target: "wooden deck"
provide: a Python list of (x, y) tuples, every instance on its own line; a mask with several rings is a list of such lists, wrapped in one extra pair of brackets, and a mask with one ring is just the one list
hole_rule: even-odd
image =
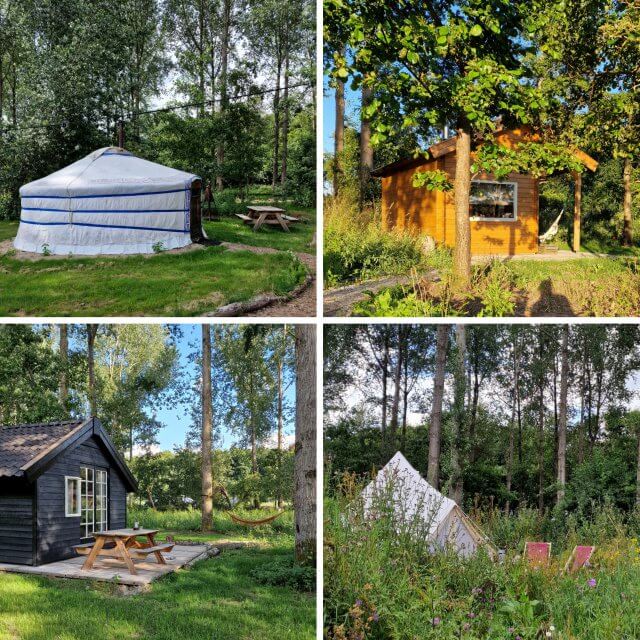
[(30, 566), (0, 563), (0, 572), (9, 572), (50, 577), (92, 580), (111, 582), (133, 587), (142, 587), (150, 584), (155, 580), (164, 575), (175, 571), (180, 568), (213, 555), (213, 548), (208, 545), (176, 545), (170, 553), (165, 554), (166, 564), (162, 565), (157, 563), (155, 559), (135, 561), (135, 565), (138, 575), (131, 575), (123, 563), (108, 557), (97, 559), (92, 570), (84, 571), (81, 568), (86, 558), (82, 556), (34, 567)]

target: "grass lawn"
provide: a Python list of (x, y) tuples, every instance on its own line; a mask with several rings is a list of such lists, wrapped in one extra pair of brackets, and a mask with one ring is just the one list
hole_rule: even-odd
[(218, 220), (204, 222), (204, 226), (208, 236), (216, 240), (243, 244), (260, 247), (268, 247), (280, 250), (290, 250), (295, 252), (314, 253), (316, 247), (310, 246), (316, 226), (316, 211), (311, 209), (302, 209), (287, 204), (279, 206), (287, 210), (289, 215), (300, 217), (306, 221), (290, 225), (290, 232), (286, 233), (280, 227), (265, 225), (257, 232), (253, 231), (251, 226), (245, 224), (235, 216), (225, 216)]
[(290, 557), (293, 552), (292, 536), (271, 536), (261, 547), (225, 551), (218, 557), (203, 561), (190, 568), (165, 577), (153, 584), (150, 592), (128, 597), (114, 595), (111, 585), (77, 580), (58, 580), (11, 574), (0, 574), (0, 640), (303, 640), (315, 637), (315, 597), (311, 594), (304, 594), (289, 588), (261, 585), (250, 573), (256, 567)]
[[(180, 254), (162, 254), (145, 256), (53, 258), (31, 262), (17, 259), (9, 255), (0, 256), (0, 316), (19, 315), (102, 316), (143, 315), (190, 316), (212, 311), (223, 304), (245, 300), (265, 291), (283, 294), (291, 290), (304, 279), (306, 269), (290, 253), (258, 254), (243, 251), (231, 252), (222, 247), (210, 247)], [(0, 226), (0, 238), (10, 238), (15, 235), (16, 223), (3, 222)], [(229, 237), (234, 227), (241, 234), (244, 230), (240, 220), (221, 223), (229, 229)], [(265, 242), (285, 241), (283, 232), (276, 238)], [(212, 236), (222, 239), (217, 231)]]
[(12, 239), (16, 236), (19, 224), (17, 221), (0, 220), (0, 241)]

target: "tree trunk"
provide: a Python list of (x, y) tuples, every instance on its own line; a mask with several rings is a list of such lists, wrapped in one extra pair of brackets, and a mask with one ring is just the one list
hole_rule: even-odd
[(95, 383), (95, 373), (94, 350), (95, 340), (97, 332), (98, 326), (97, 324), (87, 324), (87, 353), (88, 375), (88, 391), (89, 405), (91, 417), (97, 417), (97, 403)]
[(333, 187), (333, 195), (338, 197), (342, 176), (342, 171), (341, 164), (344, 147), (344, 124), (345, 102), (345, 82), (337, 78), (335, 92), (335, 124), (334, 147)]
[(463, 497), (463, 480), (461, 462), (464, 456), (465, 422), (466, 368), (466, 332), (465, 325), (456, 325), (456, 367), (454, 377), (454, 401), (452, 427), (451, 466), (451, 478), (449, 492), (449, 497), (461, 505)]
[(382, 362), (382, 395), (381, 418), (381, 429), (383, 442), (386, 442), (387, 432), (386, 434), (387, 422), (387, 398), (388, 376), (389, 350), (389, 344), (388, 329), (384, 338), (384, 348)]
[[(360, 180), (359, 201), (360, 209), (363, 208), (366, 200), (371, 171), (373, 170), (373, 151), (370, 140), (371, 136), (371, 130), (369, 118), (361, 117), (360, 140)], [(372, 89), (363, 85), (361, 95), (363, 109), (370, 104), (372, 97)]]
[[(230, 37), (232, 0), (224, 0), (223, 7), (223, 27), (221, 43), (220, 58), (220, 112), (225, 114), (228, 104), (228, 64)], [(224, 187), (221, 171), (221, 167), (224, 161), (225, 155), (224, 145), (221, 143), (217, 145), (216, 154), (218, 169), (216, 177), (216, 188), (220, 190)]]
[(577, 454), (578, 464), (582, 464), (584, 460), (585, 428), (585, 405), (586, 383), (586, 358), (587, 356), (586, 345), (583, 345), (583, 353), (581, 379), (580, 410), (580, 418), (578, 434), (578, 452)]
[(285, 61), (283, 99), (284, 103), (282, 129), (282, 153), (281, 176), (281, 184), (284, 188), (286, 184), (287, 176), (288, 144), (289, 126), (289, 114), (290, 110), (289, 103), (289, 76), (290, 56), (288, 39), (287, 38)]
[(510, 498), (512, 484), (514, 449), (514, 434), (517, 410), (517, 400), (519, 393), (519, 365), (518, 336), (516, 332), (513, 341), (513, 367), (514, 375), (513, 380), (511, 416), (509, 424), (509, 439), (506, 464), (506, 487), (507, 499), (505, 505), (505, 513), (509, 515), (511, 503)]
[(202, 324), (202, 413), (201, 454), (202, 506), (202, 516), (201, 525), (203, 531), (211, 531), (213, 524), (212, 514), (213, 510), (213, 485), (212, 462), (213, 422), (213, 410), (211, 380), (211, 326), (207, 324)]
[(557, 494), (557, 504), (559, 505), (563, 502), (565, 494), (566, 474), (566, 447), (567, 425), (567, 401), (569, 369), (568, 356), (568, 342), (569, 328), (566, 323), (563, 328), (561, 355), (560, 405), (559, 410), (559, 421), (557, 459), (557, 481), (558, 485)]
[(403, 364), (403, 386), (402, 423), (401, 450), (404, 452), (406, 445), (407, 419), (409, 390), (408, 381), (408, 353), (406, 353)]
[(470, 276), (471, 255), (470, 250), (470, 230), (469, 211), (471, 180), (470, 162), (471, 142), (469, 133), (462, 127), (457, 130), (454, 188), (455, 219), (454, 273), (465, 282), (469, 282)]
[[(280, 482), (280, 477), (282, 457), (283, 401), (283, 363), (281, 358), (278, 362), (277, 373), (278, 401), (277, 399), (277, 441), (278, 463), (278, 480), (276, 501), (278, 508), (283, 508), (283, 500)], [(286, 333), (286, 325), (284, 330)]]
[(68, 397), (68, 384), (67, 380), (68, 370), (68, 325), (63, 323), (59, 325), (60, 338), (59, 343), (60, 356), (61, 366), (59, 384), (59, 396), (61, 405), (66, 408)]
[(295, 551), (296, 561), (301, 564), (315, 565), (316, 549), (316, 384), (316, 346), (315, 325), (296, 325), (295, 339), (296, 381), (295, 455), (294, 490), (295, 532)]
[(449, 325), (439, 324), (437, 329), (436, 348), (436, 362), (431, 416), (429, 428), (429, 441), (427, 480), (435, 489), (439, 489), (439, 471), (441, 440), (442, 407), (444, 391), (446, 360), (449, 336)]
[(391, 435), (390, 440), (393, 450), (397, 445), (397, 433), (399, 421), (400, 396), (402, 376), (404, 330), (402, 325), (397, 325), (397, 355), (394, 374), (394, 394), (392, 403), (391, 420)]
[(471, 402), (471, 411), (469, 431), (469, 442), (470, 446), (469, 455), (469, 464), (474, 464), (478, 454), (478, 449), (476, 435), (477, 417), (479, 398), (479, 389), (480, 385), (478, 365), (477, 359), (474, 363), (473, 372), (473, 380)]
[(275, 88), (273, 105), (274, 113), (274, 146), (273, 155), (272, 178), (272, 188), (275, 189), (277, 183), (277, 179), (279, 171), (279, 164), (280, 152), (279, 148), (280, 138), (280, 84), (282, 69), (282, 59), (280, 54), (278, 54), (277, 67), (276, 90)]
[[(538, 394), (539, 392), (538, 422), (538, 506), (541, 513), (544, 508), (544, 447), (545, 443), (544, 438), (544, 395), (545, 377), (542, 368), (538, 375)], [(539, 326), (539, 357), (541, 362), (545, 351), (544, 350), (542, 338), (542, 332), (543, 328)], [(542, 367), (542, 361), (539, 365)]]
[(633, 242), (632, 219), (632, 164), (630, 158), (625, 158), (624, 162), (623, 177), (624, 192), (623, 203), (623, 218), (624, 222), (623, 231), (622, 244), (625, 246), (631, 246)]

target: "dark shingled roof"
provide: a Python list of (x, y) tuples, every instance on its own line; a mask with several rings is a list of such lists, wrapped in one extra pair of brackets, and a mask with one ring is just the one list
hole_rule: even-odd
[(83, 420), (61, 421), (49, 423), (23, 424), (14, 426), (0, 426), (0, 476), (22, 476), (25, 467), (57, 446), (73, 432), (87, 421)]

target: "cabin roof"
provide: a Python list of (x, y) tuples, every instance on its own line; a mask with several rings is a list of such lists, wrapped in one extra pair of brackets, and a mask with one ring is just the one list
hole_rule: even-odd
[(115, 448), (98, 419), (97, 418), (14, 425), (10, 426), (0, 426), (0, 477), (11, 477), (24, 478), (31, 482), (48, 469), (60, 455), (70, 448), (81, 444), (92, 436), (96, 437), (103, 445), (114, 467), (118, 468), (125, 479), (125, 484), (130, 492), (137, 490), (137, 482), (121, 456)]
[[(402, 159), (379, 168), (371, 172), (372, 177), (386, 177), (407, 169), (415, 168), (424, 165), (432, 160), (455, 152), (457, 135), (429, 146), (427, 151), (428, 157), (422, 156)], [(507, 146), (514, 145), (521, 141), (535, 141), (541, 138), (536, 134), (531, 134), (528, 129), (504, 129), (497, 131), (494, 135), (497, 141)], [(578, 149), (574, 149), (573, 154), (582, 164), (592, 171), (596, 170), (598, 162), (586, 153)]]

